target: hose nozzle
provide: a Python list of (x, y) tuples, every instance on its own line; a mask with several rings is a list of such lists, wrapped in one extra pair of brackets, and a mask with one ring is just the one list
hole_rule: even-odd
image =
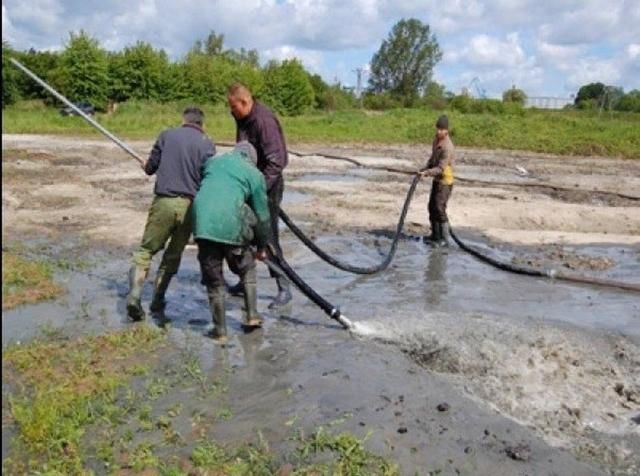
[(330, 317), (336, 320), (337, 321), (342, 325), (344, 329), (348, 330), (353, 329), (354, 325), (346, 316), (342, 315), (339, 309), (335, 308), (331, 311)]

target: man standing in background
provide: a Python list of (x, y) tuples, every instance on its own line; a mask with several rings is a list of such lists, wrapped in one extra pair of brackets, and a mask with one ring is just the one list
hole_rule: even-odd
[(143, 287), (153, 256), (168, 245), (163, 254), (154, 284), (154, 293), (150, 308), (151, 312), (163, 312), (166, 304), (165, 293), (173, 276), (178, 270), (182, 254), (191, 234), (192, 229), (191, 206), (200, 184), (202, 168), (206, 160), (215, 154), (215, 146), (203, 131), (204, 114), (200, 108), (190, 107), (183, 111), (183, 126), (163, 131), (156, 141), (148, 159), (142, 168), (148, 176), (156, 173), (155, 194), (148, 216), (141, 244), (133, 254), (133, 263), (129, 273), (129, 293), (127, 299), (127, 314), (133, 320), (138, 321), (144, 319), (145, 315), (140, 299)]
[[(257, 152), (257, 166), (264, 176), (266, 183), (271, 225), (271, 243), (278, 256), (282, 256), (282, 250), (280, 246), (278, 229), (279, 211), (284, 189), (283, 171), (288, 163), (288, 155), (284, 135), (278, 119), (270, 109), (255, 100), (247, 87), (239, 83), (235, 83), (229, 88), (227, 98), (231, 113), (235, 119), (237, 128), (236, 141), (247, 141), (253, 145)], [(277, 309), (288, 304), (292, 299), (288, 279), (270, 269), (270, 276), (276, 278), (278, 293), (269, 306), (270, 309)], [(243, 294), (242, 282), (228, 289), (231, 294)]]
[(425, 241), (437, 247), (448, 245), (449, 225), (446, 210), (448, 201), (451, 194), (454, 180), (453, 169), (455, 158), (453, 144), (449, 136), (449, 123), (447, 115), (441, 115), (436, 122), (436, 136), (433, 142), (431, 155), (425, 167), (417, 172), (424, 177), (433, 177), (433, 181), (428, 206), (431, 229), (431, 236), (425, 237)]

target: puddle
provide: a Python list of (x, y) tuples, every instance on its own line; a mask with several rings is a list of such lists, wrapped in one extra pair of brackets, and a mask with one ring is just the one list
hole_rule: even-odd
[(313, 198), (312, 196), (306, 193), (294, 190), (291, 190), (289, 187), (283, 197), (282, 206), (285, 207), (289, 205), (292, 205), (304, 203), (311, 201)]
[(304, 174), (296, 178), (296, 182), (302, 182), (302, 183), (323, 181), (324, 182), (345, 182), (354, 183), (365, 182), (372, 173), (373, 171), (365, 169), (353, 169), (343, 174), (313, 173)]
[[(538, 455), (553, 453), (553, 467), (578, 468), (579, 474), (595, 474), (591, 469), (550, 448), (539, 438), (581, 454), (583, 448), (595, 448), (588, 461), (619, 457), (623, 468), (640, 463), (634, 454), (623, 456), (622, 446), (640, 451), (640, 437), (631, 417), (640, 413), (638, 402), (630, 400), (625, 411), (609, 388), (617, 381), (632, 392), (639, 391), (631, 369), (640, 363), (640, 301), (630, 293), (515, 275), (491, 268), (456, 248), (435, 251), (415, 240), (401, 240), (394, 262), (386, 272), (373, 276), (356, 276), (331, 268), (286, 233), (283, 246), (290, 263), (305, 281), (356, 323), (355, 339), (299, 293), (295, 291), (292, 314), (280, 317), (266, 309), (277, 288), (264, 266), (259, 266), (259, 307), (265, 318), (265, 328), (246, 335), (241, 331), (242, 299), (227, 298), (229, 345), (222, 349), (203, 336), (211, 321), (194, 248), (186, 249), (180, 271), (167, 292), (170, 339), (180, 348), (195, 350), (205, 375), (215, 380), (226, 374), (229, 396), (214, 405), (227, 405), (232, 418), (214, 424), (208, 435), (227, 442), (254, 436), (258, 427), (273, 445), (283, 445), (293, 429), (283, 421), (312, 426), (339, 419), (349, 431), (375, 430), (369, 444), (375, 449), (388, 453), (388, 441), (395, 441), (393, 453), (405, 472), (423, 471), (426, 450), (438, 461), (448, 459), (451, 445), (461, 445), (462, 468), (470, 445), (469, 428), (481, 435), (485, 428), (497, 428), (504, 441), (527, 440)], [(89, 272), (69, 272), (61, 275), (70, 292), (62, 299), (3, 313), (3, 345), (49, 334), (59, 327), (72, 334), (96, 333), (132, 325), (124, 319), (129, 255), (114, 256), (98, 260)], [(391, 242), (385, 237), (322, 235), (316, 243), (345, 261), (362, 266), (378, 263)], [(633, 248), (595, 247), (573, 250), (611, 258), (617, 264), (604, 272), (622, 280), (640, 275), (640, 263)], [(464, 414), (447, 422), (449, 440), (434, 435), (433, 409), (444, 399)], [(190, 390), (178, 389), (154, 403), (154, 408), (190, 401)], [(491, 451), (475, 458), (477, 471), (496, 466)], [(564, 405), (584, 416), (578, 421), (558, 416)], [(396, 428), (410, 427), (412, 442), (398, 442)], [(201, 410), (202, 399), (192, 405), (185, 403), (184, 416)], [(149, 306), (152, 272), (143, 293), (143, 304)], [(176, 419), (175, 428), (189, 430), (190, 419)], [(508, 259), (509, 250), (491, 250)], [(616, 370), (614, 379), (607, 375), (608, 369)], [(237, 279), (226, 272), (227, 279), (233, 283)], [(397, 402), (391, 406), (381, 395)], [(547, 471), (539, 466), (533, 475)]]

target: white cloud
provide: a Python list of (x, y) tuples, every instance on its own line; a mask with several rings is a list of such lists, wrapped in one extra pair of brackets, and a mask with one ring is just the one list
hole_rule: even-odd
[(444, 53), (444, 61), (436, 67), (435, 75), (452, 90), (478, 75), (488, 89), (498, 93), (514, 81), (542, 94), (551, 94), (568, 81), (579, 81), (596, 73), (621, 83), (626, 89), (638, 83), (640, 56), (640, 0), (451, 0), (444, 2), (437, 0), (258, 0), (204, 2), (200, 0), (109, 0), (3, 0), (3, 36), (16, 48), (50, 49), (63, 47), (70, 31), (83, 29), (100, 40), (105, 48), (116, 50), (140, 40), (147, 41), (178, 59), (198, 39), (204, 39), (212, 29), (225, 35), (225, 45), (234, 48), (257, 49), (263, 59), (297, 56), (312, 71), (319, 72), (330, 82), (337, 75), (342, 82), (353, 82), (353, 69), (368, 62), (397, 20), (413, 17), (429, 24)]
[(471, 38), (467, 46), (463, 47), (460, 52), (452, 52), (446, 53), (446, 58), (448, 62), (460, 62), (462, 61), (471, 65), (482, 66), (496, 66), (511, 67), (519, 65), (526, 61), (526, 55), (520, 43), (518, 33), (509, 33), (504, 40), (484, 34), (476, 35)]
[(283, 60), (296, 58), (301, 61), (305, 68), (314, 73), (319, 73), (323, 63), (322, 52), (309, 50), (300, 49), (289, 45), (286, 45), (267, 50), (263, 52), (263, 58), (267, 60), (273, 59), (282, 61)]
[(603, 59), (592, 57), (588, 57), (579, 59), (567, 76), (567, 86), (570, 88), (577, 88), (588, 83), (597, 82), (614, 85), (618, 84), (621, 77), (620, 66), (616, 59)]
[(15, 42), (16, 38), (16, 34), (15, 29), (7, 13), (6, 8), (4, 4), (2, 4), (2, 26), (3, 40), (6, 40), (10, 42)]

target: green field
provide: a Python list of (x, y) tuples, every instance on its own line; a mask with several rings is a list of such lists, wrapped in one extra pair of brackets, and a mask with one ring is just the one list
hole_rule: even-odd
[[(592, 155), (631, 158), (640, 158), (640, 114), (565, 110), (559, 111), (535, 110), (515, 110), (511, 113), (461, 113), (454, 111), (446, 111), (450, 118), (451, 132), (455, 144), (461, 146), (496, 149), (524, 150), (547, 153), (577, 155)], [(302, 116), (281, 118), (289, 143), (314, 143), (427, 144), (433, 139), (433, 123), (441, 111), (422, 109), (398, 109), (381, 112), (358, 110), (310, 113)], [(151, 140), (164, 128), (178, 124), (185, 103), (160, 104), (132, 102), (124, 104), (112, 115), (98, 114), (96, 119), (113, 133), (124, 138)], [(62, 117), (56, 108), (45, 107), (39, 102), (20, 102), (3, 110), (2, 133), (34, 133), (49, 134), (98, 135), (100, 134), (78, 117)], [(233, 120), (223, 106), (205, 107), (207, 132), (217, 141), (233, 141), (235, 128)]]

